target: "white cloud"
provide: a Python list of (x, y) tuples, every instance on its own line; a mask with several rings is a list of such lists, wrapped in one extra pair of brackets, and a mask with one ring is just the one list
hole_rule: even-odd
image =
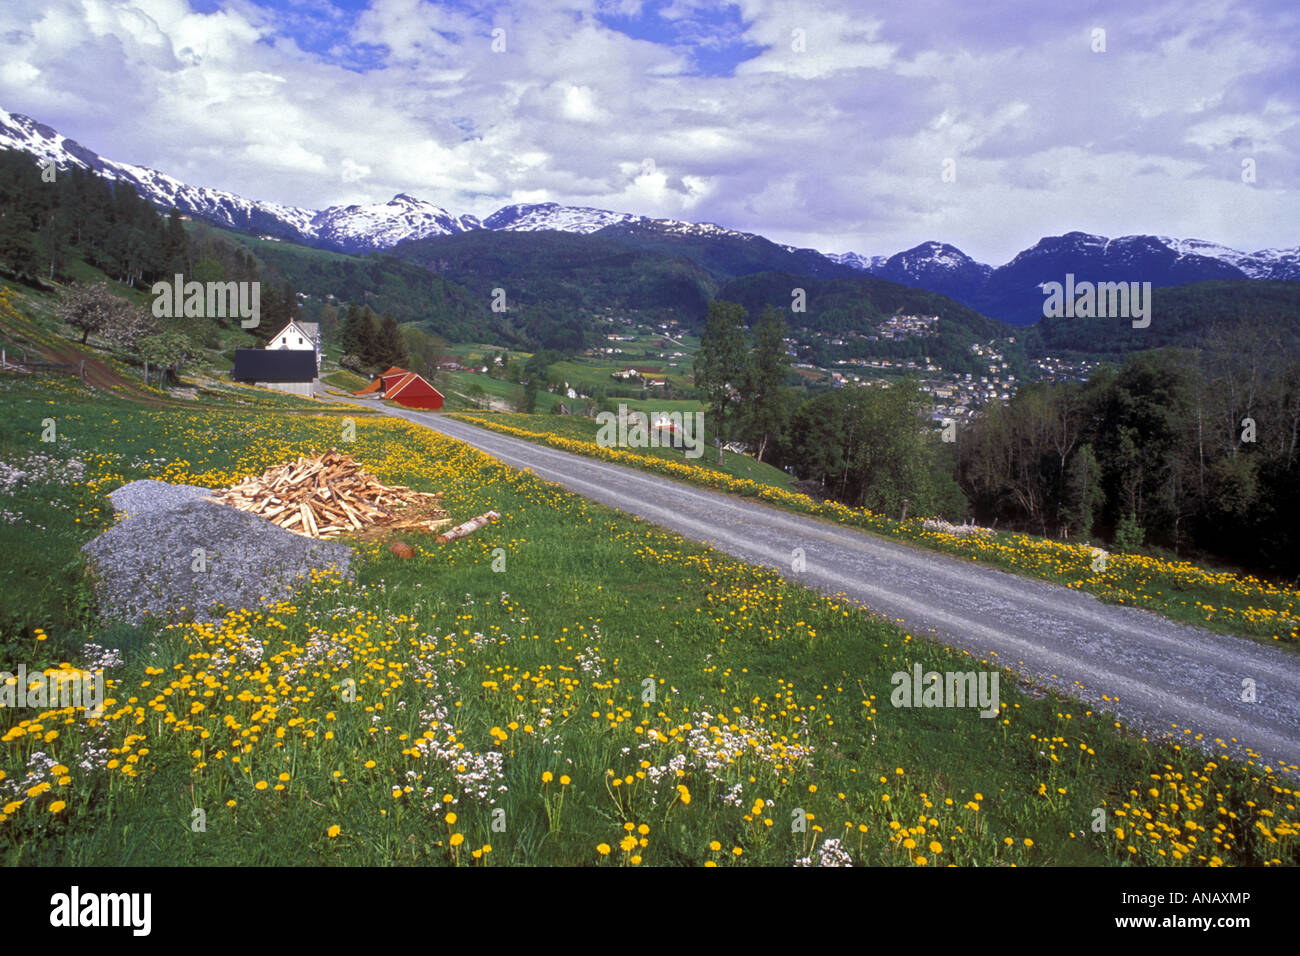
[[(1269, 3), (1163, 2), (1134, 11), (1122, 0), (1100, 0), (1085, 17), (1022, 0), (936, 12), (932, 5), (835, 3), (812, 0), (741, 0), (738, 21), (694, 39), (715, 53), (738, 41), (763, 49), (728, 77), (696, 76), (688, 45), (633, 38), (603, 25), (595, 13), (641, 14), (639, 2), (535, 0), (474, 10), (411, 0), (375, 0), (351, 24), (346, 43), (329, 34), (335, 53), (312, 53), (281, 32), (279, 13), (239, 0), (212, 14), (195, 13), (184, 0), (51, 0), (39, 7), (0, 5), (0, 105), (45, 121), (106, 155), (261, 199), (318, 207), (346, 199), (379, 202), (402, 190), (480, 217), (509, 201), (553, 201), (715, 221), (798, 245), (888, 254), (927, 239), (943, 239), (996, 263), (1045, 234), (1076, 228), (1199, 236), (1240, 246), (1295, 245), (1300, 181), (1295, 16)], [(695, 0), (678, 0), (664, 10), (675, 38), (698, 17)], [(1238, 180), (1245, 149), (1260, 159), (1260, 180), (1252, 191)], [(1089, 29), (1107, 28), (1107, 53), (1090, 52)], [(940, 182), (941, 163), (956, 159), (957, 183)], [(506, 53), (490, 49), (495, 27), (505, 29)], [(803, 53), (790, 46), (796, 29), (805, 31)], [(380, 69), (348, 69), (369, 56)], [(336, 10), (322, 29), (347, 23)], [(312, 49), (317, 34), (294, 29)]]

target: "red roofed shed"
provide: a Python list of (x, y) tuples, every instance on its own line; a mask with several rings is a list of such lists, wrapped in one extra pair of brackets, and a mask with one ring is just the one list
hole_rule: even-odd
[(443, 407), (444, 397), (417, 373), (409, 372), (390, 384), (385, 379), (384, 397), (410, 408), (437, 410)]

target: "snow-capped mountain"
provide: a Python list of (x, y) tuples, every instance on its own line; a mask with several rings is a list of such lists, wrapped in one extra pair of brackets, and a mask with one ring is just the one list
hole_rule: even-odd
[(848, 254), (830, 257), (880, 278), (947, 295), (988, 315), (1016, 324), (1030, 324), (1041, 315), (1042, 283), (1062, 280), (1070, 272), (1080, 281), (1151, 282), (1154, 288), (1217, 279), (1300, 280), (1300, 248), (1245, 253), (1203, 240), (1137, 235), (1112, 238), (1077, 231), (1043, 238), (1005, 264), (995, 268), (975, 261), (954, 247), (940, 242), (928, 242), (883, 260)]
[(25, 151), (65, 169), (71, 167), (91, 170), (106, 178), (130, 184), (143, 197), (164, 209), (177, 208), (184, 214), (223, 227), (351, 252), (363, 252), (388, 248), (403, 240), (483, 228), (474, 216), (456, 216), (431, 203), (401, 193), (387, 203), (328, 207), (320, 211), (271, 202), (250, 200), (219, 189), (191, 186), (153, 169), (108, 159), (30, 118), (0, 109), (0, 147)]
[(984, 286), (971, 296), (971, 305), (983, 312), (1016, 324), (1029, 324), (1041, 315), (1043, 283), (1064, 281), (1067, 274), (1074, 274), (1076, 281), (1149, 282), (1155, 288), (1209, 280), (1272, 279), (1300, 279), (1293, 253), (1264, 252), (1245, 254), (1201, 241), (1183, 241), (1146, 235), (1109, 238), (1077, 231), (1044, 238), (992, 272)]
[(295, 239), (306, 234), (317, 211), (270, 202), (255, 202), (222, 190), (191, 186), (153, 169), (107, 159), (47, 126), (20, 114), (14, 114), (0, 109), (0, 147), (25, 151), (34, 155), (43, 163), (51, 161), (59, 168), (73, 167), (92, 171), (105, 178), (130, 184), (141, 195), (163, 208), (177, 207), (185, 214), (231, 228)]
[(874, 256), (864, 256), (854, 252), (845, 253), (824, 253), (825, 256), (838, 264), (846, 265), (861, 271), (872, 272), (884, 265), (889, 257), (880, 255)]
[(107, 159), (29, 117), (0, 110), (0, 148), (20, 149), (61, 168), (76, 167), (88, 169), (113, 180), (129, 183), (144, 197), (164, 209), (178, 208), (182, 213), (221, 226), (356, 253), (388, 249), (403, 241), (481, 229), (515, 231), (554, 230), (585, 234), (611, 226), (634, 226), (663, 235), (753, 238), (753, 234), (727, 229), (716, 224), (660, 219), (586, 207), (564, 206), (556, 203), (516, 204), (501, 208), (482, 221), (472, 215), (456, 215), (434, 204), (402, 192), (385, 203), (338, 206), (315, 210), (269, 202), (249, 200), (223, 190), (191, 186), (153, 169)]
[(533, 231), (552, 230), (583, 234), (588, 234), (610, 225), (640, 221), (643, 217), (593, 208), (565, 206), (551, 202), (536, 204), (516, 204), (503, 207), (484, 219), (481, 226), (493, 230), (516, 231)]
[(1234, 266), (1250, 279), (1300, 279), (1300, 247), (1289, 249), (1267, 249), (1249, 253), (1243, 253), (1218, 244), (1197, 239), (1178, 239), (1166, 237), (1156, 237), (1160, 242), (1180, 256), (1195, 256), (1220, 260)]
[(382, 204), (334, 206), (317, 213), (310, 223), (309, 234), (324, 243), (349, 252), (365, 252), (390, 248), (401, 241), (462, 232), (484, 228), (479, 220), (471, 215), (455, 216), (438, 206), (403, 193)]
[(942, 242), (927, 242), (894, 255), (870, 271), (878, 277), (913, 287), (923, 288), (954, 297), (982, 287), (993, 271), (992, 267), (977, 262), (955, 247)]
[[(550, 230), (582, 234), (588, 234), (613, 226), (622, 227), (631, 232), (652, 233), (663, 236), (723, 236), (747, 240), (755, 238), (755, 234), (731, 230), (714, 223), (700, 223), (664, 218), (660, 219), (588, 207), (569, 206), (549, 202), (536, 204), (517, 204), (505, 206), (491, 214), (482, 221), (482, 227), (490, 230), (511, 231), (535, 231)], [(799, 251), (792, 247), (785, 247), (789, 251)]]
[[(853, 252), (830, 254), (773, 243), (763, 237), (714, 224), (654, 218), (594, 208), (545, 203), (507, 205), (481, 220), (471, 215), (456, 215), (439, 206), (401, 192), (386, 203), (332, 206), (321, 211), (249, 199), (219, 189), (192, 186), (151, 168), (107, 159), (34, 119), (0, 109), (0, 147), (21, 150), (61, 168), (78, 167), (130, 185), (152, 203), (220, 226), (353, 253), (391, 249), (400, 242), (482, 229), (519, 232), (549, 230), (585, 234), (604, 230), (632, 238), (720, 240), (719, 245), (751, 250), (752, 268), (820, 275), (844, 275), (851, 269), (902, 284), (947, 295), (986, 314), (1018, 324), (1033, 321), (1041, 311), (1041, 285), (1071, 272), (1081, 281), (1149, 281), (1155, 287), (1214, 279), (1300, 279), (1300, 247), (1243, 252), (1204, 240), (1138, 235), (1113, 239), (1077, 231), (1044, 238), (998, 268), (977, 262), (952, 245), (932, 240), (891, 256), (868, 256)], [(794, 258), (780, 259), (780, 249)]]

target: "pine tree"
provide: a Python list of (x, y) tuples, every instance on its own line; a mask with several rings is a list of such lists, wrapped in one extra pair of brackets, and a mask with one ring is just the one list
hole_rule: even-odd
[(48, 265), (48, 279), (53, 280), (63, 271), (67, 262), (67, 224), (63, 209), (56, 206), (47, 213), (39, 231), (37, 242), (41, 268), (44, 271)]
[(21, 281), (34, 278), (39, 266), (28, 224), (13, 206), (0, 218), (0, 263), (12, 274)]
[(376, 347), (377, 359), (376, 364), (386, 367), (404, 367), (407, 363), (408, 359), (406, 346), (397, 323), (391, 316), (384, 316), (379, 326)]
[(168, 215), (162, 251), (163, 268), (163, 278), (179, 273), (187, 275), (192, 271), (190, 267), (189, 241), (178, 209), (173, 207)]
[(348, 304), (339, 336), (339, 342), (344, 354), (360, 358), (360, 349), (363, 332), (362, 328), (363, 318), (361, 308), (354, 302)]
[(367, 305), (362, 311), (357, 347), (355, 354), (364, 368), (371, 369), (388, 367), (382, 365), (382, 357), (379, 350), (379, 335), (376, 327), (377, 317)]

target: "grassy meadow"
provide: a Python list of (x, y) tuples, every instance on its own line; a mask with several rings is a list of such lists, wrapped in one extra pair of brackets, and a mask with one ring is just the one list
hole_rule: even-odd
[[(891, 707), (891, 675), (919, 663), (927, 671), (991, 670), (991, 666), (913, 636), (851, 604), (821, 596), (509, 469), (466, 446), (397, 420), (357, 418), (355, 443), (340, 444), (340, 418), (317, 406), (280, 414), (212, 401), (189, 408), (145, 409), (114, 397), (85, 395), (70, 379), (0, 378), (0, 462), (29, 476), (8, 486), (0, 522), (3, 665), (77, 669), (117, 648), (103, 718), (68, 709), (0, 709), (0, 859), (11, 865), (92, 864), (750, 866), (832, 865), (1293, 864), (1300, 862), (1295, 785), (1269, 766), (1132, 735), (1107, 716), (1001, 676), (1001, 714), (982, 719), (974, 709)], [(354, 581), (320, 576), (288, 603), (232, 611), (215, 625), (176, 620), (133, 627), (96, 618), (77, 548), (114, 520), (104, 495), (127, 480), (146, 478), (220, 486), (288, 459), (338, 446), (388, 481), (441, 492), (457, 520), (496, 507), (501, 521), (451, 545), (405, 534), (417, 555), (401, 561), (378, 542), (359, 544)], [(40, 442), (44, 419), (57, 422), (57, 442)]]

